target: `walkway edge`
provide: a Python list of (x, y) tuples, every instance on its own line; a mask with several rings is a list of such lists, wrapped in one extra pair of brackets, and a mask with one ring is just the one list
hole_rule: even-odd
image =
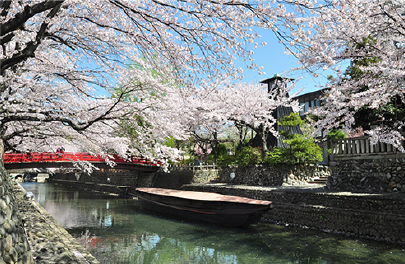
[(194, 191), (215, 192), (220, 194), (241, 196), (255, 199), (272, 201), (274, 207), (263, 215), (261, 221), (266, 222), (313, 229), (321, 231), (330, 232), (356, 237), (403, 245), (405, 244), (405, 193), (385, 193), (384, 194), (339, 192), (331, 192), (322, 188), (316, 188), (312, 186), (278, 187), (253, 186), (221, 184), (195, 184), (183, 185), (183, 190)]

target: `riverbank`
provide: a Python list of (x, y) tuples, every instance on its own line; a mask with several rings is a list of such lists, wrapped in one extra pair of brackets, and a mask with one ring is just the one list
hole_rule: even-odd
[[(229, 195), (234, 195), (263, 200), (271, 200), (274, 208), (262, 216), (261, 222), (273, 223), (283, 225), (294, 226), (300, 228), (308, 228), (321, 231), (343, 234), (348, 236), (357, 237), (403, 245), (405, 244), (405, 194), (400, 192), (382, 193), (377, 194), (371, 193), (339, 192), (331, 191), (320, 185), (282, 186), (274, 187), (239, 185), (235, 185), (224, 183), (206, 183), (202, 184), (189, 184), (183, 185), (182, 190), (213, 192)], [(102, 184), (81, 182), (68, 180), (55, 179), (51, 181), (61, 185), (119, 195), (133, 196), (135, 192), (135, 187), (126, 187)]]
[(22, 221), (24, 223), (24, 227), (35, 263), (48, 264), (58, 263), (59, 264), (67, 263), (78, 264), (98, 264), (100, 263), (79, 244), (76, 239), (71, 236), (41, 205), (34, 200), (32, 200), (25, 198), (25, 191), (22, 186), (17, 183), (13, 183), (14, 193)]
[(327, 232), (343, 234), (349, 236), (369, 239), (403, 245), (405, 244), (405, 194), (397, 192), (374, 194), (376, 193), (342, 192), (330, 191), (323, 186), (315, 185), (268, 187), (258, 186), (234, 185), (219, 183), (211, 184), (191, 184), (182, 186), (184, 190), (195, 191), (215, 192), (227, 195), (234, 195), (263, 200), (269, 200), (273, 202), (273, 209), (263, 215), (261, 221), (265, 222), (311, 229)]
[(404, 263), (405, 257), (405, 247), (386, 243), (381, 243), (300, 228), (287, 227), (283, 225), (278, 225), (263, 223), (238, 228), (226, 227), (190, 221), (145, 210), (135, 199), (123, 199), (91, 191), (84, 191), (77, 188), (71, 188), (57, 184), (47, 184), (23, 183), (24, 188), (34, 193), (42, 206), (64, 226), (70, 226), (68, 230), (102, 264), (131, 263), (238, 263), (333, 263), (339, 264), (356, 263)]

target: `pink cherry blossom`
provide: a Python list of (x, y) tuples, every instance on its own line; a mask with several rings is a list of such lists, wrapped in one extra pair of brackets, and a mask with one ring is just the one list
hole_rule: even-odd
[[(302, 66), (298, 68), (308, 70), (317, 74), (329, 69), (334, 71), (335, 75), (332, 81), (325, 86), (330, 89), (325, 98), (323, 106), (315, 109), (313, 113), (324, 118), (317, 123), (318, 129), (328, 129), (342, 124), (349, 128), (356, 125), (353, 115), (359, 109), (364, 106), (375, 109), (381, 108), (396, 98), (405, 104), (405, 89), (403, 81), (405, 76), (404, 44), (405, 42), (404, 1), (400, 0), (328, 0), (324, 1), (308, 0), (288, 0), (283, 2), (288, 6), (283, 13), (279, 12), (279, 20), (277, 24), (277, 35), (283, 43), (290, 43), (286, 47), (289, 52), (296, 56)], [(397, 120), (389, 120), (392, 125), (388, 126), (384, 123), (365, 133), (371, 135), (373, 142), (382, 141), (400, 147), (401, 142), (404, 138), (404, 118), (399, 116)], [(375, 63), (362, 66), (361, 70), (366, 74), (360, 78), (352, 78), (344, 75), (345, 69), (350, 62), (361, 58), (378, 59)], [(365, 85), (369, 88), (364, 90)]]
[[(240, 78), (240, 69), (234, 67), (233, 61), (238, 57), (251, 57), (250, 46), (258, 37), (252, 29), (257, 26), (270, 28), (275, 19), (274, 12), (267, 3), (257, 1), (250, 3), (222, 1), (177, 1), (71, 0), (49, 1), (42, 0), (22, 1), (1, 1), (0, 15), (0, 140), (6, 151), (53, 151), (62, 144), (69, 151), (86, 151), (104, 154), (115, 152), (122, 156), (129, 154), (160, 158), (177, 156), (176, 151), (161, 145), (169, 135), (178, 138), (186, 138), (193, 120), (214, 120), (214, 113), (201, 117), (193, 106), (199, 106), (206, 111), (212, 108), (203, 103), (199, 89), (206, 90), (215, 79)], [(136, 139), (122, 135), (120, 127), (123, 122), (138, 130)], [(225, 110), (216, 110), (215, 122), (222, 122), (231, 115), (220, 116)], [(133, 117), (140, 117), (149, 125), (139, 126)], [(252, 122), (252, 118), (245, 113), (243, 118)], [(242, 116), (238, 111), (234, 117)], [(197, 105), (189, 104), (199, 100)], [(251, 67), (257, 68), (253, 62)]]

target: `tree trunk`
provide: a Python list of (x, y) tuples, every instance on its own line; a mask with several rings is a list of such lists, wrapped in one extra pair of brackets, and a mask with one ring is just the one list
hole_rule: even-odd
[(239, 134), (239, 149), (242, 149), (244, 141), (243, 143), (243, 133), (242, 135), (243, 131), (243, 126), (238, 126)]
[(217, 132), (214, 132), (213, 136), (214, 138), (213, 142), (214, 144), (212, 146), (214, 153), (214, 161), (215, 165), (217, 163), (218, 153), (218, 145), (219, 145), (218, 143)]
[(262, 126), (261, 136), (262, 138), (262, 158), (266, 158), (265, 157), (267, 154), (268, 149), (267, 148), (267, 132), (265, 126)]
[(3, 141), (0, 137), (0, 169), (4, 170), (5, 172), (4, 161), (4, 146)]

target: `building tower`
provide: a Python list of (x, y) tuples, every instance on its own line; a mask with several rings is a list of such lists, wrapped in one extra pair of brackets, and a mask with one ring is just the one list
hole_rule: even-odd
[[(287, 88), (287, 84), (295, 79), (292, 79), (283, 77), (278, 74), (276, 74), (272, 77), (264, 80), (259, 83), (267, 84), (267, 88), (269, 93), (272, 91), (277, 90), (277, 94), (280, 95), (286, 94), (288, 96)], [(277, 147), (281, 148), (288, 146), (281, 140), (286, 139), (282, 136), (276, 137), (270, 133), (268, 133), (267, 138), (267, 148), (269, 149), (273, 147)], [(280, 106), (273, 112), (273, 116), (278, 122), (282, 117), (290, 115), (293, 111), (291, 107)], [(298, 126), (291, 128), (279, 126), (276, 122), (274, 125), (275, 130), (279, 132), (283, 130), (288, 130), (289, 128), (291, 134), (295, 133), (302, 134), (301, 130)], [(263, 144), (261, 137), (257, 134), (252, 141), (250, 146), (257, 147), (262, 146)]]

